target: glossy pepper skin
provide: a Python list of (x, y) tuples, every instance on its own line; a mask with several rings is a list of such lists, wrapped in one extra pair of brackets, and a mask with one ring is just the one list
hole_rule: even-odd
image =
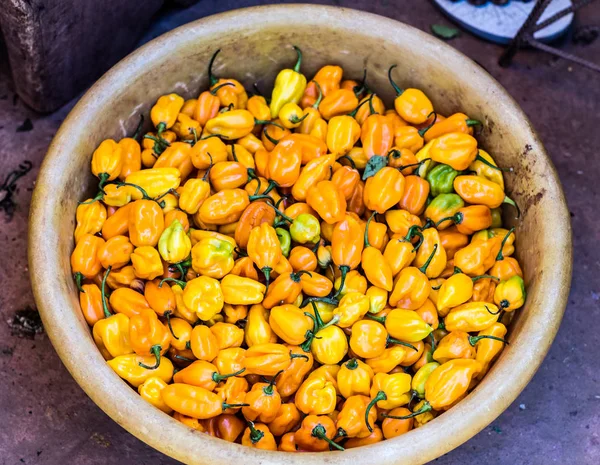
[(274, 437), (267, 425), (257, 423), (249, 422), (249, 426), (245, 429), (241, 443), (246, 446), (263, 450), (277, 450), (277, 445)]
[(319, 69), (311, 81), (307, 86), (302, 97), (300, 104), (303, 108), (310, 107), (316, 103), (319, 95), (319, 89), (323, 96), (326, 96), (332, 92), (340, 88), (343, 71), (340, 66), (330, 65), (326, 65)]
[(329, 155), (318, 157), (308, 162), (302, 169), (296, 182), (292, 187), (292, 194), (295, 199), (301, 202), (306, 200), (309, 189), (321, 181), (327, 180), (330, 175), (330, 171), (335, 161), (335, 155)]
[(156, 198), (166, 194), (169, 190), (178, 188), (181, 182), (181, 173), (178, 168), (166, 166), (142, 170), (131, 174), (125, 179), (125, 183), (137, 186), (142, 189), (150, 198)]
[(175, 411), (188, 416), (199, 419), (207, 419), (215, 417), (219, 415), (232, 405), (224, 403), (218, 395), (204, 388), (180, 383), (175, 383), (167, 386), (161, 391), (162, 399), (168, 407)]
[(248, 194), (245, 190), (237, 188), (235, 189), (225, 189), (210, 196), (203, 202), (197, 214), (200, 220), (208, 224), (222, 225), (234, 222), (238, 220), (250, 202)]
[(337, 293), (341, 293), (344, 287), (344, 282), (346, 274), (351, 270), (355, 269), (361, 262), (364, 245), (364, 239), (362, 233), (362, 228), (359, 222), (351, 216), (347, 215), (335, 225), (331, 241), (331, 253), (334, 264), (338, 266), (342, 273), (342, 281)]
[(338, 116), (343, 115), (352, 111), (358, 106), (359, 102), (353, 91), (341, 88), (332, 91), (322, 100), (318, 108), (321, 114), (325, 120), (329, 121)]
[(221, 282), (221, 287), (225, 303), (236, 305), (247, 305), (256, 304), (262, 302), (266, 288), (264, 285), (250, 278), (229, 274), (224, 277)]
[(171, 335), (169, 331), (159, 320), (155, 312), (151, 310), (142, 310), (140, 314), (132, 316), (129, 322), (129, 339), (131, 347), (136, 354), (145, 356), (152, 355), (156, 358), (156, 363), (152, 366), (145, 366), (142, 368), (154, 369), (158, 368), (161, 362), (161, 354), (164, 354), (169, 348), (171, 340)]
[(425, 209), (426, 204), (430, 191), (430, 184), (421, 177), (413, 175), (405, 176), (405, 188), (403, 196), (399, 203), (400, 208), (409, 212), (410, 214), (420, 216)]
[(334, 224), (343, 220), (346, 210), (347, 205), (346, 200), (336, 185), (331, 181), (320, 181), (308, 190), (306, 200), (307, 204), (311, 207), (320, 215), (323, 220), (329, 224)]
[(149, 200), (137, 200), (131, 204), (129, 212), (129, 219), (128, 228), (130, 241), (136, 247), (151, 246), (156, 247), (164, 230), (164, 214), (157, 202)]
[(282, 255), (281, 248), (277, 234), (274, 228), (267, 223), (262, 223), (254, 228), (253, 228), (250, 234), (247, 246), (248, 256), (252, 259), (255, 264), (263, 273), (268, 284), (270, 279), (270, 274), (273, 269), (281, 259)]
[(300, 355), (302, 356), (293, 358), (290, 365), (277, 378), (276, 385), (278, 390), (282, 397), (288, 397), (294, 394), (299, 388), (308, 373), (313, 369), (314, 359), (310, 352), (306, 352), (300, 347), (291, 345), (287, 345), (291, 352), (291, 354)]
[(294, 345), (302, 344), (306, 338), (306, 334), (313, 326), (313, 322), (309, 317), (305, 315), (304, 311), (293, 305), (286, 304), (284, 305), (276, 306), (271, 309), (269, 319), (269, 323), (274, 333), (287, 343)]
[(221, 279), (233, 269), (234, 265), (234, 261), (233, 257), (234, 249), (233, 245), (228, 241), (215, 237), (206, 237), (195, 244), (191, 251), (192, 267), (198, 274), (217, 279)]
[(245, 418), (250, 421), (257, 421), (269, 423), (275, 420), (282, 404), (281, 397), (277, 389), (274, 385), (276, 375), (269, 383), (257, 383), (253, 385), (251, 390), (246, 395), (244, 399), (244, 403), (249, 405), (242, 407), (242, 412)]
[(440, 137), (448, 133), (462, 133), (472, 135), (473, 133), (473, 127), (481, 123), (477, 120), (471, 119), (466, 115), (462, 113), (456, 113), (441, 121), (437, 122), (424, 133), (424, 138), (426, 142)]
[(116, 314), (99, 320), (94, 324), (92, 333), (94, 341), (105, 359), (109, 360), (116, 357), (133, 353), (129, 337), (129, 326), (130, 318), (123, 314)]
[(91, 170), (94, 175), (100, 179), (100, 186), (102, 186), (105, 182), (114, 180), (118, 177), (121, 171), (123, 161), (122, 148), (118, 143), (111, 139), (105, 139), (92, 154)]
[(511, 312), (523, 306), (525, 301), (526, 295), (523, 277), (516, 275), (505, 281), (501, 281), (496, 287), (494, 295), (494, 303), (501, 309), (507, 312)]
[(390, 83), (396, 92), (396, 97), (394, 103), (394, 107), (401, 118), (411, 124), (420, 124), (427, 121), (433, 111), (433, 106), (431, 102), (423, 92), (417, 89), (410, 88), (402, 90), (395, 83), (392, 79), (392, 71), (396, 65), (389, 68), (388, 75)]
[(366, 410), (370, 402), (368, 395), (354, 395), (347, 397), (337, 417), (336, 424), (339, 436), (351, 438), (363, 438), (367, 437), (371, 434), (368, 425), (374, 424), (377, 418), (377, 408), (370, 408), (366, 416)]
[(277, 337), (269, 323), (269, 312), (262, 304), (256, 304), (251, 306), (246, 319), (245, 336), (245, 341), (249, 348), (254, 345), (270, 343), (274, 343), (277, 341)]
[(152, 108), (150, 114), (152, 122), (157, 129), (161, 132), (172, 127), (176, 121), (179, 113), (184, 104), (184, 99), (176, 94), (172, 93), (160, 97)]
[(251, 231), (256, 227), (260, 226), (262, 223), (266, 223), (272, 226), (275, 220), (275, 211), (264, 202), (260, 201), (252, 203), (246, 207), (239, 220), (235, 230), (235, 241), (238, 246), (245, 249), (247, 246)]
[(282, 403), (278, 410), (276, 417), (268, 424), (269, 428), (274, 435), (281, 436), (296, 428), (301, 423), (301, 415), (295, 404), (290, 402), (291, 403)]
[(301, 412), (308, 415), (324, 415), (332, 412), (335, 408), (337, 402), (335, 386), (332, 383), (321, 378), (314, 377), (306, 379), (302, 384), (296, 393), (295, 398), (296, 405)]
[(105, 242), (102, 238), (96, 236), (91, 234), (84, 234), (76, 245), (71, 257), (71, 267), (75, 277), (78, 287), (80, 287), (83, 278), (91, 279), (101, 271), (102, 265), (98, 256), (98, 252)]
[(316, 452), (329, 450), (330, 446), (340, 450), (344, 450), (342, 446), (333, 441), (337, 431), (334, 421), (326, 415), (308, 415), (303, 420), (300, 429), (294, 433), (294, 439), (298, 447), (302, 450)]
[(481, 378), (486, 374), (489, 369), (491, 364), (503, 349), (505, 344), (502, 340), (505, 336), (507, 332), (507, 328), (501, 323), (494, 323), (488, 328), (479, 332), (477, 336), (492, 336), (498, 339), (484, 338), (477, 341), (475, 345), (476, 354), (475, 358), (483, 367), (476, 377)]
[(328, 123), (327, 138), (326, 140), (329, 151), (334, 154), (339, 155), (344, 155), (348, 153), (360, 138), (361, 130), (360, 126), (356, 120), (352, 117), (347, 115), (333, 116)]
[(376, 114), (372, 114), (367, 117), (362, 125), (360, 135), (364, 153), (369, 158), (375, 155), (386, 155), (394, 144), (394, 130), (392, 122), (384, 115)]
[(94, 235), (102, 230), (107, 217), (106, 207), (101, 202), (96, 200), (88, 204), (84, 203), (78, 205), (76, 212), (76, 226), (74, 235), (75, 243), (76, 245), (85, 234)]
[(107, 363), (119, 376), (136, 388), (148, 380), (149, 378), (156, 377), (167, 383), (171, 381), (174, 369), (172, 362), (167, 358), (163, 358), (158, 368), (152, 370), (144, 367), (155, 362), (155, 356), (143, 356), (136, 354), (126, 354), (111, 359)]
[(189, 255), (191, 251), (191, 240), (187, 235), (182, 224), (178, 220), (174, 220), (162, 233), (158, 242), (158, 249), (163, 259), (168, 263), (178, 263), (185, 260)]
[(282, 344), (272, 343), (266, 343), (264, 344), (257, 344), (251, 347), (246, 351), (243, 363), (246, 370), (246, 374), (255, 374), (263, 376), (275, 376), (279, 371), (288, 369), (293, 359), (300, 357), (308, 358), (299, 354), (295, 354), (291, 352), (290, 348)]
[[(497, 184), (504, 190), (504, 186), (503, 171), (497, 167), (497, 164), (491, 155), (482, 149), (479, 148), (478, 155), (469, 167), (469, 170), (474, 171), (477, 175)], [(512, 168), (508, 170), (512, 172)]]
[(196, 360), (185, 368), (176, 372), (172, 380), (176, 383), (182, 383), (199, 387), (201, 387), (210, 391), (214, 391), (218, 384), (224, 380), (233, 377), (236, 373), (220, 374), (218, 371), (216, 366), (206, 361), (200, 360)]
[(511, 200), (507, 198), (501, 186), (480, 176), (466, 175), (462, 175), (455, 178), (453, 185), (456, 192), (464, 201), (472, 204), (485, 205), (491, 208), (497, 208), (503, 203)]
[(105, 317), (103, 308), (101, 291), (97, 284), (91, 283), (93, 284), (84, 284), (80, 287), (83, 289), (79, 292), (79, 300), (83, 315), (88, 325), (93, 327), (95, 323)]
[(450, 193), (452, 194), (440, 194), (431, 201), (424, 212), (425, 217), (433, 222), (438, 230), (442, 230), (448, 227), (452, 226), (452, 221), (447, 219), (457, 213), (460, 209), (464, 207), (464, 201), (456, 194)]
[(294, 47), (298, 57), (297, 61), (293, 69), (285, 69), (279, 72), (275, 80), (270, 104), (271, 118), (277, 118), (282, 107), (287, 103), (299, 103), (306, 88), (307, 84), (306, 77), (300, 73), (300, 69), (302, 60), (302, 55), (299, 47)]
[(207, 121), (204, 130), (209, 134), (217, 135), (223, 139), (228, 140), (232, 140), (239, 139), (249, 134), (254, 127), (255, 123), (254, 116), (248, 110), (242, 109), (237, 109), (221, 113)]
[(481, 331), (487, 329), (497, 321), (500, 311), (496, 305), (486, 302), (469, 302), (452, 309), (444, 319), (446, 329), (449, 331), (461, 330), (467, 332)]
[[(424, 267), (426, 263), (428, 263), (425, 274), (428, 278), (435, 278), (441, 275), (447, 264), (447, 256), (444, 247), (442, 246), (438, 231), (434, 228), (428, 228), (422, 231), (422, 242), (417, 252), (412, 266), (419, 267)], [(430, 256), (432, 260), (428, 260)]]
[(376, 212), (382, 214), (400, 202), (404, 194), (405, 186), (405, 178), (397, 169), (390, 167), (384, 167), (373, 176), (369, 177), (366, 182), (363, 196), (365, 204), (368, 209)]
[(364, 236), (365, 246), (362, 253), (361, 262), (363, 270), (367, 278), (373, 285), (384, 289), (389, 292), (393, 287), (393, 274), (392, 269), (381, 251), (377, 248), (371, 246), (368, 237), (369, 226), (374, 216), (372, 214), (367, 223)]
[(445, 164), (451, 167), (457, 171), (462, 171), (467, 169), (475, 159), (477, 155), (477, 140), (468, 134), (457, 132), (451, 132), (443, 135), (433, 140), (429, 153), (433, 161)]
[(371, 381), (374, 375), (373, 370), (367, 364), (360, 360), (353, 358), (342, 365), (337, 375), (338, 388), (341, 394), (347, 399), (352, 396), (357, 395), (369, 396)]

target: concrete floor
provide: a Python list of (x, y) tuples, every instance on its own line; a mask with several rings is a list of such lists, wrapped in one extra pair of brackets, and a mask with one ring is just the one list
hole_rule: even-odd
[[(600, 197), (600, 163), (597, 158), (600, 145), (600, 75), (578, 66), (534, 51), (521, 52), (510, 69), (502, 69), (495, 63), (502, 49), (464, 33), (451, 44), (481, 64), (509, 90), (532, 120), (557, 168), (567, 196), (574, 229), (575, 263), (571, 295), (563, 323), (550, 352), (534, 379), (510, 408), (487, 428), (463, 446), (435, 461), (439, 464), (600, 464), (600, 360), (597, 347), (600, 322), (600, 220), (596, 211)], [(33, 113), (14, 97), (5, 57), (0, 51), (0, 180), (26, 158), (33, 162), (33, 170), (20, 181), (16, 196), (17, 208), (11, 221), (0, 211), (0, 249), (4, 255), (0, 268), (0, 413), (0, 465), (33, 464), (171, 464), (175, 463), (128, 434), (96, 407), (70, 377), (43, 333), (27, 339), (12, 322), (19, 311), (34, 304), (28, 281), (27, 248), (26, 230), (31, 191), (48, 143), (73, 104), (51, 115), (41, 116)], [(429, 1), (411, 0), (401, 2), (356, 0), (336, 3), (388, 16), (428, 31), (432, 23), (449, 23)], [(190, 9), (163, 14), (146, 36), (147, 40), (183, 23), (224, 10), (266, 2), (248, 1), (203, 0)], [(598, 61), (600, 40), (588, 47), (576, 46), (567, 39), (560, 46), (564, 49)], [(580, 23), (600, 25), (600, 6), (599, 2), (580, 13)], [(16, 130), (28, 117), (34, 128), (24, 133)]]

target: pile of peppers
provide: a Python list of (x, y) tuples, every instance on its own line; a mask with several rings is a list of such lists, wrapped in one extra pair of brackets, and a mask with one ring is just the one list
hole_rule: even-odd
[(436, 113), (430, 100), (418, 89), (399, 87), (388, 72), (396, 96), (391, 109), (362, 81), (344, 79), (341, 66), (324, 65), (309, 83), (301, 71), (302, 54), (298, 48), (296, 66), (279, 72), (269, 100), (256, 91), (251, 97), (238, 80), (213, 76), (214, 54), (208, 67), (209, 88), (188, 101), (174, 93), (160, 97), (150, 112), (153, 129), (119, 140), (105, 139), (92, 154), (91, 171), (99, 180), (99, 194), (78, 204), (71, 264), (83, 314), (94, 340), (109, 366), (148, 402), (197, 431), (254, 448), (295, 452), (340, 450), (383, 441), (422, 426), (458, 403), (481, 381), (506, 344), (507, 324), (526, 299), (523, 273), (514, 255), (515, 232), (502, 227), (502, 204), (517, 205), (505, 194), (503, 171), (472, 135), (481, 123), (460, 112), (447, 117)]

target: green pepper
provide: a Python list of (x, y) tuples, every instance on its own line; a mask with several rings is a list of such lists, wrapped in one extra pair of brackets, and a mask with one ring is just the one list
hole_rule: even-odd
[(492, 223), (490, 227), (493, 228), (501, 228), (502, 226), (502, 211), (501, 207), (498, 207), (491, 210), (492, 218)]
[(285, 69), (280, 71), (275, 80), (270, 106), (271, 114), (272, 118), (277, 118), (280, 111), (283, 106), (288, 103), (293, 103), (297, 104), (301, 99), (307, 85), (307, 80), (305, 76), (299, 72), (302, 59), (302, 55), (300, 49), (294, 46), (298, 56), (297, 62), (293, 69)]
[(439, 222), (445, 218), (453, 216), (464, 206), (464, 202), (459, 195), (451, 193), (441, 194), (435, 197), (427, 207), (424, 214), (426, 219), (432, 222), (439, 229), (443, 229), (452, 225), (453, 224), (451, 220), (443, 221), (444, 225), (440, 228)]
[(290, 233), (286, 230), (282, 228), (276, 228), (275, 230), (280, 243), (281, 249), (284, 256), (288, 259), (291, 248), (291, 237)]
[(411, 383), (411, 387), (414, 393), (422, 400), (425, 396), (425, 385), (427, 380), (433, 371), (441, 365), (437, 362), (429, 362), (422, 366), (415, 374), (412, 379)]
[(442, 164), (436, 166), (428, 173), (426, 178), (430, 185), (430, 192), (433, 197), (437, 196), (441, 194), (448, 194), (454, 192), (453, 182), (459, 172), (448, 165)]
[(313, 243), (317, 243), (320, 239), (320, 223), (316, 217), (307, 213), (302, 213), (294, 220), (290, 227), (290, 232), (292, 240), (300, 244)]
[(501, 281), (496, 287), (494, 295), (494, 303), (503, 311), (510, 312), (523, 306), (525, 301), (526, 295), (525, 287), (523, 279), (520, 276), (516, 275), (505, 281)]

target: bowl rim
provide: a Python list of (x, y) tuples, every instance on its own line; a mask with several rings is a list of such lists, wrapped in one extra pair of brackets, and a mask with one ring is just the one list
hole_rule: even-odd
[[(95, 403), (114, 420), (138, 438), (167, 455), (187, 463), (229, 464), (233, 459), (249, 464), (267, 463), (318, 464), (325, 462), (339, 465), (364, 462), (366, 452), (377, 458), (377, 464), (420, 463), (434, 459), (463, 443), (487, 426), (515, 400), (539, 368), (557, 332), (568, 298), (572, 267), (572, 246), (570, 221), (566, 201), (555, 169), (525, 114), (499, 83), (475, 62), (445, 43), (413, 27), (389, 18), (366, 12), (341, 7), (300, 4), (287, 5), (269, 5), (238, 9), (203, 18), (181, 26), (149, 42), (120, 61), (88, 90), (67, 116), (51, 143), (40, 170), (31, 205), (29, 223), (29, 266), (34, 295), (47, 333), (60, 358), (75, 380)], [(98, 360), (90, 351), (94, 346), (88, 335), (83, 334), (77, 317), (70, 309), (70, 301), (60, 290), (59, 280), (52, 271), (56, 268), (58, 253), (54, 250), (44, 250), (44, 245), (54, 247), (60, 237), (47, 228), (60, 205), (49, 193), (58, 173), (52, 163), (67, 147), (73, 131), (84, 127), (87, 113), (100, 101), (142, 69), (168, 53), (166, 45), (184, 44), (225, 29), (238, 19), (255, 26), (262, 23), (266, 13), (273, 20), (298, 21), (298, 17), (311, 19), (311, 23), (322, 24), (335, 18), (338, 22), (361, 23), (371, 36), (383, 36), (385, 28), (392, 28), (398, 36), (415, 36), (424, 47), (434, 48), (452, 60), (458, 60), (471, 77), (490, 88), (509, 105), (524, 124), (531, 137), (531, 145), (548, 167), (549, 184), (556, 186), (556, 214), (553, 219), (558, 243), (565, 246), (558, 271), (540, 276), (540, 285), (549, 289), (544, 305), (523, 330), (529, 328), (534, 343), (519, 355), (530, 363), (514, 364), (514, 383), (487, 384), (475, 390), (455, 407), (436, 420), (405, 435), (362, 448), (352, 449), (340, 454), (335, 452), (290, 454), (253, 449), (219, 440), (196, 432), (146, 403), (108, 367), (88, 362)]]

